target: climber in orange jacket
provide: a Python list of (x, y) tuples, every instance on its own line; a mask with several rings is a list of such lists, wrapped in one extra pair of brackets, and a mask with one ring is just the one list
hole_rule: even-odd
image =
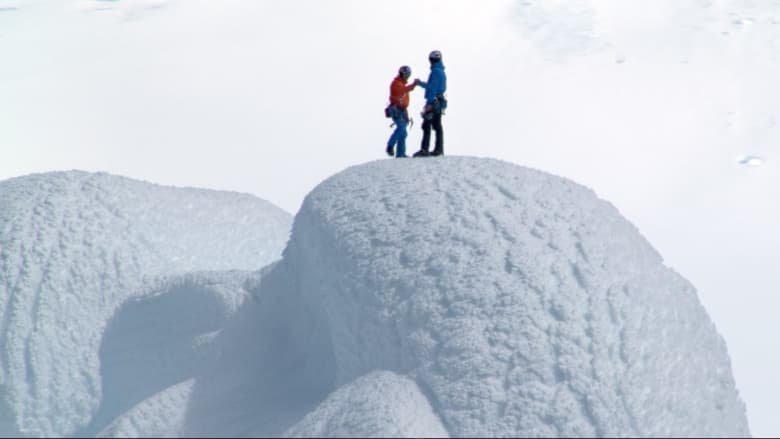
[(388, 107), (389, 115), (393, 120), (396, 128), (388, 140), (386, 151), (388, 155), (392, 157), (395, 153), (397, 158), (406, 157), (406, 148), (407, 126), (410, 121), (407, 109), (409, 104), (409, 93), (419, 84), (416, 80), (411, 84), (407, 86), (407, 82), (411, 74), (411, 68), (405, 65), (399, 68), (398, 74), (391, 83), (390, 90), (390, 106)]

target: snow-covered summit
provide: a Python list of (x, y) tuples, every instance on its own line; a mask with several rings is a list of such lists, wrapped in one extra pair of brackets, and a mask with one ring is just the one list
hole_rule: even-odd
[(142, 295), (155, 277), (199, 270), (258, 269), (278, 258), (290, 232), (291, 216), (267, 202), (248, 195), (208, 190), (166, 187), (111, 175), (73, 171), (30, 175), (0, 182), (0, 386), (0, 436), (37, 435), (54, 436), (69, 435), (88, 423), (102, 401), (99, 350), (108, 320), (127, 298)]
[[(444, 157), (435, 159), (387, 160), (354, 167), (327, 179), (308, 195), (294, 223), (292, 236), (283, 258), (255, 293), (260, 304), (282, 300), (299, 304), (286, 308), (309, 313), (308, 319), (284, 317), (289, 321), (306, 321), (313, 329), (288, 344), (301, 352), (329, 349), (316, 360), (321, 380), (337, 389), (380, 369), (413, 379), (451, 436), (743, 436), (749, 434), (744, 406), (736, 390), (726, 346), (699, 301), (694, 286), (663, 264), (661, 256), (616, 209), (586, 188), (565, 179), (491, 159)], [(345, 413), (341, 408), (317, 408), (318, 434), (345, 434), (345, 419), (331, 420), (339, 429), (329, 433), (322, 413)]]

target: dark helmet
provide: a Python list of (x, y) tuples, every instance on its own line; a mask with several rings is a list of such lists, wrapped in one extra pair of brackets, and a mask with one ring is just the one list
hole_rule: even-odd
[(442, 55), (440, 51), (438, 50), (434, 50), (430, 52), (429, 56), (429, 60), (431, 63), (440, 62), (442, 59)]
[(410, 67), (406, 65), (400, 67), (398, 72), (399, 74), (402, 78), (407, 79), (410, 77), (412, 72)]

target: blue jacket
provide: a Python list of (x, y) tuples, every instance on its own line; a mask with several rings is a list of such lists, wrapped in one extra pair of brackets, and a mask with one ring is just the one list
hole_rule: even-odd
[(445, 67), (441, 61), (431, 65), (431, 70), (427, 82), (420, 82), (420, 84), (425, 90), (425, 94), (426, 104), (431, 104), (436, 97), (445, 93), (446, 91), (446, 80)]

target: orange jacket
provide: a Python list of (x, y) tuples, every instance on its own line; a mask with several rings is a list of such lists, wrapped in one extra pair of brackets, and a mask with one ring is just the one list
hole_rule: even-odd
[(390, 86), (390, 103), (405, 110), (409, 104), (409, 92), (415, 88), (415, 84), (407, 85), (405, 80), (400, 75), (395, 77)]

